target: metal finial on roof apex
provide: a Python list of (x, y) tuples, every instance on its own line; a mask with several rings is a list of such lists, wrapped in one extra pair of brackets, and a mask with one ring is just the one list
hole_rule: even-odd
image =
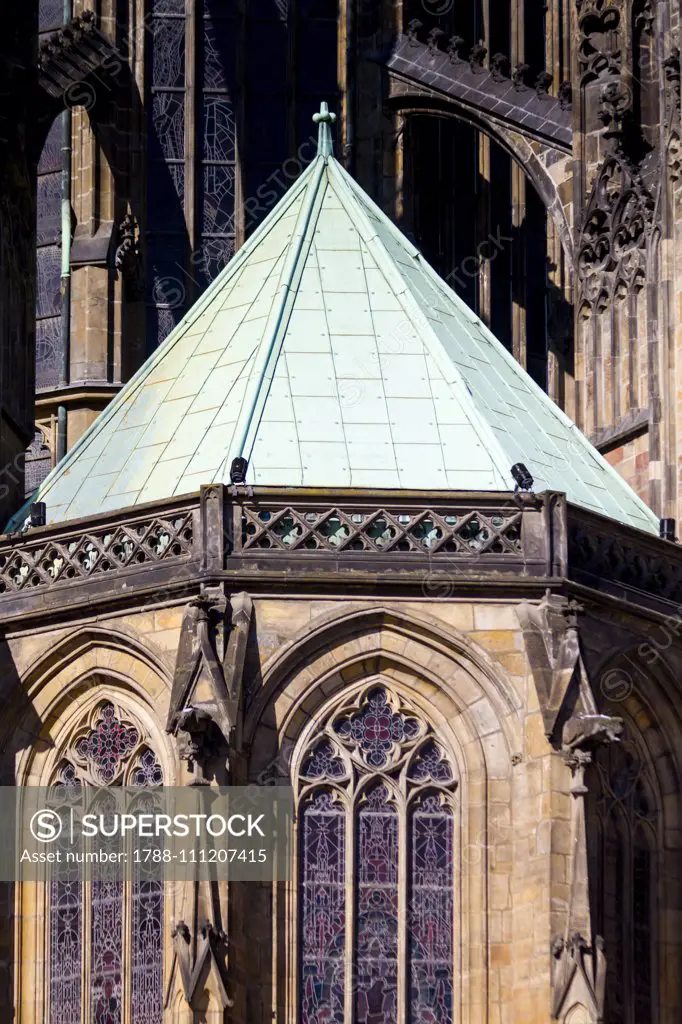
[(319, 125), (318, 136), (318, 154), (326, 157), (332, 155), (333, 149), (330, 125), (334, 123), (337, 118), (335, 113), (329, 111), (327, 103), (322, 100), (319, 113), (313, 114), (312, 121)]

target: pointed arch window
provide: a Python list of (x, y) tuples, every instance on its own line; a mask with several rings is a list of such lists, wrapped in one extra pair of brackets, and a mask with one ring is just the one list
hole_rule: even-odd
[[(54, 876), (49, 884), (48, 929), (48, 1024), (161, 1024), (163, 1015), (163, 883), (138, 866), (132, 882), (124, 882), (103, 870), (87, 882), (79, 866)], [(51, 782), (60, 802), (66, 802), (83, 786), (113, 787), (122, 785), (141, 788), (140, 801), (152, 799), (150, 788), (163, 784), (163, 774), (160, 763), (141, 726), (111, 701), (103, 701), (81, 722), (62, 755)], [(101, 801), (106, 805), (106, 792)]]
[(347, 704), (337, 707), (303, 752), (297, 783), (300, 880), (298, 966), (299, 1024), (319, 1024), (320, 1020), (342, 1024), (393, 1024), (405, 1020), (413, 1024), (449, 1024), (453, 1021), (455, 937), (456, 777), (451, 760), (422, 715), (384, 685), (372, 685)]
[(604, 937), (607, 964), (606, 993), (608, 1020), (616, 1024), (652, 1024), (654, 1019), (653, 998), (655, 989), (653, 923), (655, 881), (653, 852), (656, 848), (656, 803), (644, 761), (635, 745), (628, 739), (598, 752), (595, 763), (591, 787), (590, 840), (594, 885), (593, 899), (596, 911), (596, 931)]
[(264, 0), (245, 4), (230, 0), (146, 0), (145, 86), (147, 125), (147, 166), (146, 243), (148, 336), (153, 346), (164, 338), (232, 256), (242, 234), (245, 238), (257, 227), (315, 150), (307, 144), (311, 136), (311, 118), (322, 99), (338, 106), (338, 0)]

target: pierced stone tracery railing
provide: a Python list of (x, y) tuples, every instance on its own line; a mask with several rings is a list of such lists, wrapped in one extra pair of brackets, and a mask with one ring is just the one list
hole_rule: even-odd
[(682, 604), (682, 560), (679, 546), (671, 544), (664, 545), (647, 537), (630, 538), (618, 532), (613, 535), (600, 534), (590, 525), (581, 522), (571, 526), (568, 535), (568, 552), (572, 575), (604, 580), (653, 595), (678, 605)]
[(201, 488), (201, 493), (36, 529), (0, 540), (0, 618), (45, 611), (52, 615), (67, 610), (73, 602), (127, 602), (136, 590), (162, 600), (224, 579), (241, 588), (273, 578), (325, 583), (331, 572), (356, 581), (374, 573), (381, 586), (397, 583), (423, 588), (424, 573), (457, 574), (457, 584), (508, 586), (521, 579), (525, 588), (535, 581), (571, 581), (629, 602), (646, 603), (657, 609), (682, 605), (682, 547), (567, 505), (562, 494), (453, 493), (306, 489), (234, 488), (212, 484)]
[(335, 507), (302, 509), (290, 506), (272, 507), (258, 505), (255, 509), (245, 506), (242, 511), (241, 551), (330, 552), (336, 554), (365, 552), (386, 555), (393, 553), (431, 555), (441, 554), (470, 556), (487, 553), (518, 555), (522, 552), (521, 537), (522, 512), (517, 509), (479, 511), (440, 508), (402, 509)]
[(32, 542), (28, 539), (0, 550), (0, 594), (14, 593), (27, 589), (46, 587), (92, 577), (163, 560), (173, 560), (190, 555), (193, 538), (193, 512), (184, 510), (164, 516), (151, 516), (126, 524), (107, 524), (80, 534), (72, 532), (65, 537), (42, 537)]

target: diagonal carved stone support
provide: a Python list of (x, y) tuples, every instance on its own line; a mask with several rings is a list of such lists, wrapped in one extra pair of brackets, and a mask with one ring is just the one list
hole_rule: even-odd
[(600, 1024), (604, 1020), (606, 959), (603, 937), (594, 934), (590, 903), (589, 870), (586, 819), (586, 801), (588, 790), (585, 781), (585, 771), (592, 761), (594, 749), (601, 743), (618, 742), (623, 727), (619, 720), (597, 715), (571, 721), (570, 737), (564, 744), (565, 761), (571, 772), (571, 857), (569, 902), (564, 935), (556, 940), (553, 946), (552, 993), (552, 1017), (563, 1021), (565, 1011), (580, 1003), (592, 1024)]
[(165, 1000), (166, 1008), (173, 1007), (176, 1011), (180, 992), (180, 1002), (184, 1002), (189, 1010), (186, 1021), (207, 1020), (205, 1016), (195, 1017), (195, 1012), (205, 1012), (207, 1000), (214, 1006), (222, 1019), (224, 1010), (233, 1005), (227, 993), (226, 971), (227, 965), (227, 935), (223, 930), (217, 929), (207, 920), (202, 920), (193, 935), (185, 921), (180, 921), (171, 932), (173, 956)]
[(584, 779), (585, 770), (592, 761), (591, 750), (577, 748), (567, 750), (565, 759), (573, 777), (570, 792), (572, 797), (571, 820), (571, 864), (569, 904), (564, 935), (555, 940), (552, 950), (552, 1018), (562, 1020), (566, 1009), (571, 1009), (578, 1003), (584, 1007), (589, 1020), (595, 1024), (603, 1021), (606, 965), (603, 938), (593, 935), (590, 907), (589, 878), (585, 802), (588, 791)]
[(123, 59), (108, 38), (96, 28), (96, 17), (93, 11), (85, 10), (61, 29), (53, 33), (40, 45), (38, 77), (41, 86), (51, 97), (58, 98), (69, 97), (70, 90), (90, 76), (102, 70), (106, 74), (114, 72), (123, 65)]
[(518, 610), (526, 650), (536, 688), (547, 737), (557, 749), (562, 747), (593, 746), (607, 737), (613, 739), (621, 732), (619, 720), (600, 715), (580, 650), (578, 618), (583, 609), (577, 602), (547, 592), (539, 604), (522, 603)]
[(599, 713), (580, 648), (579, 627), (580, 604), (548, 592), (539, 604), (521, 604), (518, 609), (525, 645), (537, 692), (547, 737), (554, 747), (562, 752), (571, 773), (571, 835), (570, 890), (564, 933), (554, 941), (552, 952), (552, 1019), (563, 1020), (578, 1007), (582, 1008), (584, 1020), (597, 1024), (603, 1020), (606, 961), (602, 937), (594, 936), (591, 916), (586, 818), (586, 795), (585, 772), (592, 760), (595, 749), (603, 743), (618, 742), (622, 731), (622, 720)]
[(238, 748), (241, 743), (242, 676), (253, 603), (246, 593), (235, 594), (229, 605), (221, 588), (207, 588), (187, 604), (182, 624), (166, 730), (177, 737), (181, 757), (190, 762), (195, 773), (195, 784), (204, 784), (203, 767), (207, 759), (216, 754), (221, 745)]

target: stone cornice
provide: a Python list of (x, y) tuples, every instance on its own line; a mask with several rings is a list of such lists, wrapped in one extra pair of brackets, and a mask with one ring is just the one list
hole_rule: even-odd
[(617, 603), (636, 615), (669, 614), (682, 603), (682, 550), (676, 545), (571, 506), (559, 495), (347, 490), (334, 492), (302, 489), (238, 488), (210, 485), (197, 494), (36, 529), (0, 539), (0, 620), (8, 627), (30, 619), (39, 625), (118, 608), (162, 605), (199, 592), (202, 586), (224, 583), (229, 592), (385, 596), (454, 600), (462, 598), (538, 601), (547, 590), (568, 593), (574, 585), (597, 602)]

